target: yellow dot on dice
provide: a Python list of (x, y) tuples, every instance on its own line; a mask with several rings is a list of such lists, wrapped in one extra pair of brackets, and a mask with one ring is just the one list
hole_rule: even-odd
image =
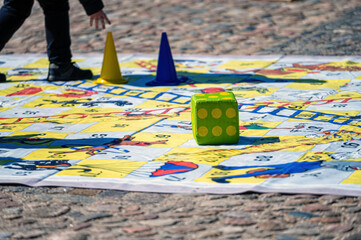
[(230, 93), (228, 92), (221, 92), (220, 95), (230, 95)]
[(222, 116), (222, 112), (221, 109), (217, 108), (214, 108), (211, 113), (213, 118), (217, 119), (221, 117)]
[(235, 127), (233, 126), (229, 126), (226, 128), (226, 132), (228, 136), (234, 136), (236, 133), (237, 132)]
[(199, 100), (208, 100), (205, 98), (198, 98), (200, 99), (196, 99)]
[(197, 114), (200, 119), (205, 119), (208, 115), (208, 113), (206, 109), (202, 108), (198, 110)]
[(218, 98), (220, 96), (209, 96), (209, 98)]
[(226, 116), (229, 118), (234, 118), (236, 116), (236, 112), (234, 108), (228, 108), (226, 111)]
[(208, 133), (208, 131), (207, 127), (203, 126), (202, 126), (198, 128), (198, 132), (201, 137), (205, 137)]
[(215, 126), (214, 128), (213, 126), (212, 133), (214, 136), (220, 136), (222, 133), (222, 128), (219, 126)]

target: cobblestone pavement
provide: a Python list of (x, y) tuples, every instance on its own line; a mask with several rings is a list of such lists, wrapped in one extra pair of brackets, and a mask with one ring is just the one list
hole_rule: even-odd
[[(112, 22), (105, 32), (89, 28), (89, 20), (78, 1), (71, 1), (72, 48), (74, 52), (103, 52), (106, 35), (106, 31), (112, 31), (118, 53), (158, 53), (161, 33), (165, 31), (168, 35), (173, 54), (242, 55), (268, 53), (319, 55), (360, 55), (361, 5), (359, 0), (301, 0), (297, 1), (253, 0), (232, 1), (220, 0), (216, 1), (212, 0), (185, 1), (179, 0), (105, 0), (105, 11)], [(7, 45), (2, 53), (46, 53), (46, 48), (42, 10), (36, 4), (30, 17)]]
[[(356, 197), (252, 193), (229, 195), (187, 194), (164, 194), (55, 187), (31, 188), (23, 186), (14, 186), (0, 185), (0, 239), (136, 239), (271, 239), (284, 240), (307, 239), (341, 239), (354, 240), (361, 239), (361, 197)], [(118, 53), (158, 53), (161, 31), (167, 31), (173, 54), (241, 55), (256, 54), (351, 55), (360, 55), (361, 8), (358, 0), (249, 1), (226, 1), (136, 0), (105, 0), (105, 10), (112, 22), (108, 30), (113, 32)], [(40, 9), (36, 3), (32, 15), (24, 25), (14, 36), (2, 53), (16, 53), (45, 52), (43, 17)], [(87, 52), (103, 52), (106, 31), (97, 31), (87, 28), (89, 21), (77, 1), (71, 1), (72, 45), (74, 53)]]

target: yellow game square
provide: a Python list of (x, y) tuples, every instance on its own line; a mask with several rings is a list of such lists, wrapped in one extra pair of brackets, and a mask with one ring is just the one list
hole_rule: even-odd
[[(15, 119), (4, 119), (6, 120), (0, 119), (0, 131), (6, 132), (19, 131), (24, 129), (29, 126), (33, 124), (33, 122), (27, 123), (22, 122), (24, 123), (14, 122), (17, 120)], [(7, 122), (8, 121), (10, 122)]]
[(196, 164), (216, 165), (225, 160), (233, 156), (237, 155), (240, 151), (239, 150), (227, 149), (201, 148), (178, 147), (176, 147), (171, 150), (162, 156), (157, 158), (153, 161), (157, 162), (178, 161), (192, 162)]
[[(5, 111), (9, 109), (12, 109), (14, 107), (9, 107), (7, 108), (0, 108), (0, 112)], [(2, 119), (0, 117), (0, 123)]]
[(332, 121), (334, 123), (344, 123), (350, 119), (349, 117), (343, 117), (341, 116), (337, 118)]
[(303, 101), (278, 101), (276, 100), (273, 102), (274, 103), (267, 106), (271, 107), (283, 107), (289, 109), (303, 110), (304, 109), (311, 104), (312, 104), (311, 102)]
[(324, 100), (338, 99), (337, 100), (337, 101), (333, 103), (337, 104), (336, 103), (342, 104), (342, 99), (345, 99), (346, 103), (349, 102), (351, 102), (360, 101), (361, 97), (361, 93), (357, 92), (338, 92), (338, 93), (331, 95), (325, 97)]
[[(307, 120), (317, 115), (317, 113), (313, 112), (305, 111), (303, 111), (293, 117), (297, 118), (301, 118), (301, 120)], [(297, 120), (300, 121), (300, 119), (289, 119), (293, 121), (293, 120)]]
[[(80, 119), (73, 116), (72, 118), (68, 118), (66, 117), (62, 114), (58, 115), (56, 115), (43, 120), (44, 121), (39, 121), (39, 122), (55, 124), (61, 125), (62, 124), (70, 124), (74, 125), (76, 124), (83, 123), (87, 122), (83, 119)], [(96, 122), (94, 121), (88, 121), (91, 122)]]
[(26, 160), (38, 160), (36, 159), (43, 160), (64, 160), (81, 159), (85, 159), (98, 153), (108, 148), (105, 146), (69, 146), (68, 148), (66, 147), (49, 147), (40, 149), (35, 151), (23, 158)]
[(48, 68), (49, 66), (49, 62), (48, 58), (41, 58), (36, 61), (32, 63), (28, 64), (22, 67), (25, 68)]
[(136, 161), (118, 160), (108, 160), (90, 159), (86, 159), (56, 174), (56, 175), (75, 176), (89, 177), (108, 178), (122, 178), (126, 176), (133, 171), (147, 163), (145, 162)]
[(45, 146), (50, 145), (53, 141), (63, 139), (69, 134), (67, 133), (47, 132), (41, 132), (43, 133), (36, 132), (18, 131), (13, 133), (9, 136), (16, 138), (23, 139), (24, 144), (33, 145)]
[(271, 61), (259, 60), (244, 61), (236, 60), (231, 60), (226, 63), (222, 65), (217, 67), (217, 69), (262, 69), (267, 67), (272, 64), (276, 62), (276, 60)]
[(7, 82), (23, 82), (36, 79), (41, 75), (45, 74), (43, 73), (33, 72), (28, 75), (23, 75), (25, 76), (19, 75), (15, 75), (7, 76)]
[(357, 120), (359, 121), (355, 121), (350, 124), (350, 125), (359, 127), (360, 129), (361, 124), (361, 120)]
[(13, 67), (0, 67), (0, 72), (4, 74), (9, 70), (13, 69)]
[[(72, 85), (76, 85), (75, 86), (79, 84), (81, 84), (82, 87), (87, 88), (93, 88), (95, 84), (94, 85), (93, 81), (89, 81), (83, 82), (85, 81), (80, 82), (75, 81), (71, 83), (75, 83)], [(97, 71), (95, 70), (94, 70), (95, 72)], [(95, 69), (97, 69), (96, 67)]]
[(160, 119), (149, 119), (141, 120), (143, 119), (135, 120), (137, 119), (128, 120), (110, 121), (104, 122), (100, 119), (99, 118), (99, 123), (93, 125), (82, 131), (80, 132), (113, 132), (134, 131), (139, 131), (158, 121)]
[[(19, 122), (18, 119), (19, 118), (6, 118), (0, 117), (0, 125), (6, 125), (17, 124)], [(9, 109), (13, 109), (11, 108), (6, 108)]]
[[(43, 70), (48, 69), (49, 65), (49, 64), (48, 60), (44, 58), (45, 59), (40, 59), (33, 63), (22, 66), (21, 69), (26, 70), (26, 74), (16, 75), (8, 76), (6, 80), (14, 82), (17, 81), (21, 82), (19, 81), (33, 80), (37, 78), (41, 75), (45, 75), (46, 74)], [(41, 69), (40, 71), (38, 70)]]
[(179, 111), (181, 112), (175, 113), (171, 116), (167, 117), (166, 120), (183, 121), (191, 121), (191, 113), (190, 108), (184, 108), (184, 110)]
[[(294, 71), (294, 69), (292, 68), (282, 68), (280, 69), (264, 69), (260, 71), (259, 70), (255, 76), (255, 77), (262, 76), (263, 76), (270, 79), (292, 79), (290, 80), (298, 79), (302, 77), (307, 75), (309, 73), (306, 71)], [(266, 78), (265, 81), (267, 81)]]
[[(137, 97), (143, 94), (145, 94), (145, 91), (144, 91), (140, 89), (131, 89), (131, 90), (126, 92), (124, 95), (124, 96), (131, 97)], [(157, 94), (152, 94), (152, 96), (154, 96)]]
[(345, 130), (343, 131), (353, 132), (357, 133), (360, 132), (360, 131), (361, 121), (359, 125), (353, 125), (355, 126), (349, 125), (343, 125), (342, 128), (341, 126), (339, 130)]
[(147, 69), (151, 71), (156, 71), (157, 69), (157, 60), (155, 59), (137, 59), (132, 61), (124, 62), (120, 63), (120, 67), (133, 68), (140, 68)]
[(355, 172), (351, 174), (352, 175), (348, 177), (348, 178), (341, 182), (341, 184), (361, 184), (361, 172), (360, 170), (356, 170)]
[(193, 138), (193, 134), (191, 133), (168, 133), (164, 132), (156, 133), (142, 132), (134, 135), (132, 136), (135, 137), (132, 141), (137, 141), (144, 142), (148, 144), (153, 147), (175, 147), (180, 145), (184, 143)]
[(319, 144), (319, 142), (314, 139), (309, 138), (302, 136), (288, 135), (284, 135), (286, 136), (280, 136), (281, 142), (280, 147), (285, 151), (306, 151), (310, 150), (317, 144)]
[[(333, 119), (335, 117), (332, 115), (321, 115), (317, 117), (312, 120), (321, 121), (329, 121)], [(323, 111), (318, 111), (321, 112)]]
[(240, 121), (240, 135), (243, 136), (262, 136), (264, 135), (271, 130), (276, 128), (278, 125), (282, 123), (283, 122), (275, 122), (255, 121), (248, 122), (244, 121)]
[[(0, 73), (2, 73), (6, 75), (7, 71), (8, 71), (14, 68), (8, 67), (0, 67)], [(9, 77), (8, 75), (7, 78)]]
[[(256, 170), (261, 169), (262, 170), (266, 168), (248, 168), (250, 169), (246, 169), (230, 170), (232, 171), (227, 170), (213, 169), (208, 172), (201, 177), (197, 179), (193, 180), (196, 182), (204, 182), (213, 183), (217, 182), (217, 178), (227, 177), (231, 177), (227, 179), (225, 179), (226, 183), (261, 183), (267, 180), (266, 176), (265, 178), (259, 177), (242, 177), (242, 175), (244, 175), (248, 173), (258, 171)], [(233, 179), (232, 176), (235, 176)], [(236, 177), (237, 175), (240, 177)]]
[(41, 87), (31, 84), (23, 83), (19, 83), (17, 84), (12, 86), (6, 89), (4, 89), (0, 91), (0, 95), (10, 96), (15, 97), (22, 98), (26, 97), (30, 95), (37, 95), (43, 91), (43, 87)]
[(309, 151), (305, 153), (301, 158), (296, 161), (300, 162), (305, 161), (309, 162), (318, 161), (330, 161), (334, 160), (328, 154), (332, 152), (324, 151)]
[[(324, 65), (327, 66), (331, 66), (337, 68), (341, 68), (338, 70), (343, 71), (361, 71), (361, 62), (358, 62), (347, 60), (343, 61), (331, 62), (327, 64)], [(337, 70), (336, 68), (335, 70)]]

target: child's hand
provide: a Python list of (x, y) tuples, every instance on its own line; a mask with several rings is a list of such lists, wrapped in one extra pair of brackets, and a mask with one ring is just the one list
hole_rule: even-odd
[(102, 11), (104, 10), (101, 10), (91, 15), (90, 16), (90, 25), (92, 28), (94, 22), (95, 24), (95, 28), (98, 29), (99, 27), (99, 21), (101, 24), (103, 29), (105, 29), (105, 25), (106, 23), (111, 24), (111, 23), (104, 12)]

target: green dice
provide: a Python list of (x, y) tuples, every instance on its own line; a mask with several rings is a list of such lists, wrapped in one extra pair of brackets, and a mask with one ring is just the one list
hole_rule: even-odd
[(239, 137), (239, 125), (238, 104), (232, 92), (215, 92), (217, 93), (196, 94), (191, 97), (191, 105), (192, 125), (193, 135), (196, 141), (200, 145), (234, 144), (238, 143)]

